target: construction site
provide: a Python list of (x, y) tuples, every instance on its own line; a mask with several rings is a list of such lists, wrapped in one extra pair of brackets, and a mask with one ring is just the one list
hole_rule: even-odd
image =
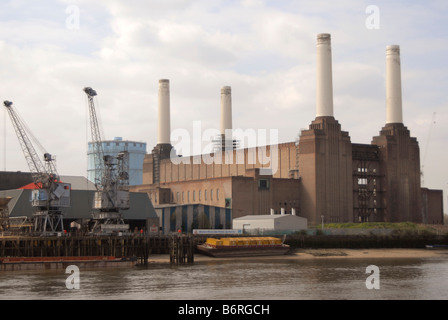
[(95, 108), (96, 91), (90, 87), (83, 88), (88, 104), (91, 136), (89, 155), (93, 158), (95, 173), (92, 182), (82, 177), (69, 182), (73, 177), (59, 176), (52, 154), (35, 150), (36, 141), (18, 114), (13, 102), (7, 100), (3, 103), (9, 115), (29, 168), (29, 173), (2, 172), (2, 190), (0, 201), (0, 228), (2, 236), (1, 257), (10, 256), (106, 255), (147, 257), (150, 252), (169, 251), (175, 261), (193, 261), (192, 247), (204, 237), (176, 236), (172, 234), (191, 234), (194, 229), (232, 229), (232, 220), (249, 215), (296, 215), (306, 219), (308, 226), (315, 226), (321, 223), (408, 222), (423, 224), (443, 224), (443, 191), (422, 188), (419, 143), (404, 124), (401, 91), (400, 47), (396, 45), (386, 46), (386, 121), (369, 144), (354, 143), (348, 133), (334, 116), (333, 100), (331, 34), (317, 34), (316, 71), (317, 71), (316, 114), (308, 128), (298, 132), (299, 138), (286, 143), (239, 149), (239, 142), (232, 132), (232, 109), (231, 86), (221, 88), (221, 134), (214, 140), (215, 148), (211, 155), (213, 161), (207, 161), (205, 155), (179, 156), (171, 144), (169, 79), (160, 79), (159, 85), (157, 145), (143, 159), (141, 185), (129, 185), (129, 152), (125, 148), (114, 155), (106, 154), (103, 149), (103, 143)]

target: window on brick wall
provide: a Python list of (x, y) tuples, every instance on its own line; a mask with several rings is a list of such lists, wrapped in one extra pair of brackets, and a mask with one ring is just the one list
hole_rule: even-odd
[(259, 191), (260, 190), (268, 190), (269, 188), (269, 180), (267, 179), (259, 179), (258, 184)]

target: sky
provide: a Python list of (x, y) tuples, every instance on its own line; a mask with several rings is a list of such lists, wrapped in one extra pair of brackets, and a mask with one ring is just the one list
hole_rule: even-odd
[[(90, 134), (87, 98), (82, 89), (88, 85), (99, 93), (95, 101), (105, 140), (120, 136), (125, 140), (146, 142), (149, 153), (156, 144), (158, 79), (169, 79), (171, 95), (171, 130), (182, 129), (193, 134), (193, 124), (200, 122), (202, 130), (220, 127), (220, 91), (222, 86), (232, 86), (233, 128), (277, 130), (279, 142), (291, 142), (315, 119), (316, 81), (316, 34), (330, 32), (332, 40), (334, 115), (344, 130), (349, 132), (352, 143), (370, 143), (385, 124), (385, 47), (392, 44), (400, 44), (401, 54), (404, 123), (419, 143), (425, 184), (428, 188), (448, 190), (448, 119), (447, 115), (448, 63), (448, 1), (370, 1), (228, 0), (136, 0), (132, 1), (42, 0), (10, 0), (0, 2), (0, 99), (11, 101), (32, 132), (47, 151), (56, 157), (58, 172), (62, 175), (87, 175), (87, 144)], [(13, 171), (29, 171), (7, 112), (4, 107), (0, 115), (0, 143), (1, 147), (0, 170)]]

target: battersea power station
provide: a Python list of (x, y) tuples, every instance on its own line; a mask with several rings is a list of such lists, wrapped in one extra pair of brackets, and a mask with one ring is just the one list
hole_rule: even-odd
[(368, 222), (410, 222), (436, 224), (443, 224), (443, 191), (421, 188), (420, 152), (417, 140), (403, 122), (400, 55), (399, 45), (386, 46), (386, 122), (378, 124), (379, 134), (372, 138), (371, 144), (360, 144), (352, 142), (351, 137), (334, 116), (333, 106), (331, 34), (317, 34), (317, 54), (316, 116), (305, 130), (301, 130), (298, 138), (290, 142), (240, 148), (239, 142), (232, 133), (232, 110), (231, 87), (227, 86), (221, 88), (221, 119), (220, 134), (214, 141), (213, 151), (208, 154), (185, 156), (178, 155), (170, 140), (170, 96), (169, 79), (159, 80), (158, 105), (158, 132), (157, 143), (150, 154), (145, 155), (143, 166), (143, 184), (132, 187), (131, 191), (148, 193), (164, 229), (174, 231), (180, 227), (185, 232), (195, 228), (232, 228), (230, 220), (249, 215), (273, 215), (290, 214), (306, 218), (309, 227), (321, 223)]

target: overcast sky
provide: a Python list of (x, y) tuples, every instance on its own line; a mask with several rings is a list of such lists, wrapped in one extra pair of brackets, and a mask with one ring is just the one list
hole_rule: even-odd
[[(369, 143), (385, 123), (385, 47), (397, 43), (401, 48), (404, 123), (419, 142), (426, 187), (446, 190), (448, 186), (448, 107), (448, 5), (447, 1), (346, 1), (248, 0), (243, 1), (183, 0), (90, 1), (78, 0), (11, 0), (0, 2), (0, 67), (1, 99), (13, 101), (16, 109), (48, 152), (56, 155), (58, 171), (63, 175), (86, 175), (87, 167), (86, 146), (90, 136), (86, 95), (82, 89), (91, 85), (98, 93), (97, 106), (106, 140), (118, 136), (124, 139), (146, 142), (148, 153), (155, 146), (157, 137), (157, 95), (159, 79), (169, 79), (171, 91), (171, 128), (192, 131), (194, 121), (201, 121), (202, 128), (220, 128), (220, 90), (222, 86), (232, 86), (233, 128), (278, 129), (280, 143), (294, 141), (302, 128), (307, 128), (315, 116), (315, 46), (317, 33), (330, 33), (332, 37), (334, 97), (334, 116), (349, 133), (352, 143)], [(7, 113), (3, 109), (1, 116), (1, 171), (29, 171)], [(430, 121), (436, 112), (435, 124)]]

